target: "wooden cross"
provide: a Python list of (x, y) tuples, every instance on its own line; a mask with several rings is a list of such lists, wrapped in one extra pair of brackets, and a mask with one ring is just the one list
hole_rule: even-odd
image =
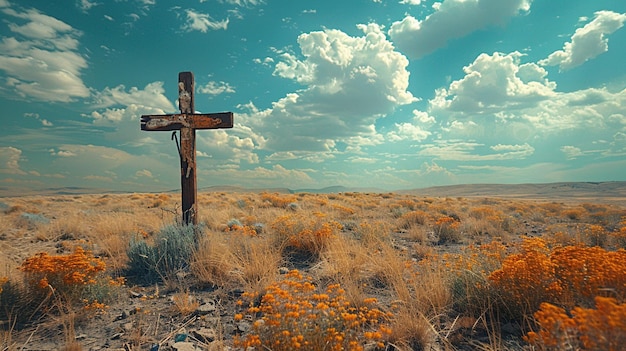
[(154, 115), (141, 115), (141, 130), (150, 131), (173, 131), (180, 130), (180, 143), (179, 150), (181, 173), (182, 203), (182, 217), (183, 223), (197, 225), (198, 218), (197, 213), (196, 153), (195, 146), (195, 130), (200, 129), (217, 129), (233, 127), (233, 112), (228, 112), (205, 114), (195, 114), (194, 103), (194, 77), (192, 72), (180, 72), (178, 85), (180, 114)]

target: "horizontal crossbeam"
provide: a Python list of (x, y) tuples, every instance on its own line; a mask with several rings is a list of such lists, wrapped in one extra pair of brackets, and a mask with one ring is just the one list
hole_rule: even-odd
[(141, 115), (141, 130), (148, 131), (166, 131), (179, 130), (183, 128), (200, 129), (212, 129), (233, 128), (233, 112), (220, 112), (222, 113), (200, 114), (178, 114), (156, 115)]

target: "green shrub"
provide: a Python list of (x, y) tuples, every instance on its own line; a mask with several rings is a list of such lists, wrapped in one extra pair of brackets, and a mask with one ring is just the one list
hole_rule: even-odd
[(188, 268), (193, 252), (197, 247), (197, 233), (201, 232), (200, 228), (196, 226), (178, 225), (170, 225), (161, 229), (154, 239), (153, 245), (148, 244), (144, 239), (137, 237), (131, 239), (127, 253), (129, 259), (127, 275), (129, 278), (133, 278), (139, 282), (149, 284), (160, 282), (174, 277), (177, 272), (183, 271)]

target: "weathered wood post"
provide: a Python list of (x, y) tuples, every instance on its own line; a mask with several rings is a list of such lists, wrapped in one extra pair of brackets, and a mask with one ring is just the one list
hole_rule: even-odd
[(198, 220), (197, 209), (197, 185), (196, 166), (195, 133), (197, 129), (211, 129), (232, 128), (234, 117), (232, 112), (228, 112), (205, 114), (195, 114), (194, 93), (195, 87), (193, 72), (179, 72), (178, 95), (180, 114), (156, 115), (141, 115), (141, 130), (150, 131), (173, 131), (180, 130), (180, 143), (179, 150), (181, 174), (181, 187), (182, 219), (183, 223), (196, 225)]

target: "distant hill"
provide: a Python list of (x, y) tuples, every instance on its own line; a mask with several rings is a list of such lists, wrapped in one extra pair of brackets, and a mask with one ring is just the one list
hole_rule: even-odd
[[(626, 181), (617, 181), (615, 182), (567, 182), (536, 184), (473, 184), (442, 186), (393, 191), (393, 193), (419, 196), (442, 197), (500, 197), (524, 199), (532, 199), (552, 201), (565, 201), (570, 200), (596, 202), (608, 202), (626, 206)], [(213, 186), (198, 189), (199, 192), (213, 192), (236, 193), (255, 192), (286, 193), (346, 193), (350, 192), (373, 193), (390, 193), (386, 190), (377, 188), (334, 186), (317, 189), (313, 188), (294, 189), (284, 188), (249, 188), (233, 186)], [(12, 189), (8, 187), (0, 187), (0, 197), (4, 197), (38, 195), (43, 196), (114, 193), (126, 193), (103, 189), (71, 187), (34, 190)], [(171, 193), (179, 193), (179, 188), (164, 192)]]
[(345, 193), (350, 192), (371, 193), (385, 193), (389, 191), (377, 188), (355, 187), (333, 186), (329, 186), (331, 187), (327, 187), (319, 189), (297, 189), (292, 192), (299, 193)]
[(443, 186), (397, 191), (397, 193), (424, 196), (469, 197), (499, 197), (554, 200), (564, 201), (569, 199), (580, 201), (587, 201), (620, 202), (626, 206), (626, 182), (622, 181), (615, 182), (567, 182), (536, 184), (476, 184)]

